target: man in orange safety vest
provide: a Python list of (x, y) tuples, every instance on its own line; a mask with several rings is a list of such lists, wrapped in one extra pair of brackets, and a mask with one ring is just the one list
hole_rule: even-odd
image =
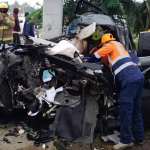
[(132, 55), (131, 57), (127, 51), (126, 51), (121, 43), (116, 41), (112, 34), (108, 33), (100, 36), (96, 35), (98, 34), (93, 34), (93, 39), (99, 41), (101, 41), (99, 47), (102, 47), (100, 48), (94, 48), (91, 53), (94, 53), (88, 61), (93, 62), (94, 62), (96, 58), (98, 60), (103, 59), (104, 62), (109, 64), (112, 68), (113, 71), (121, 86), (120, 93), (120, 116), (121, 124), (120, 129), (121, 137), (120, 135), (121, 140), (118, 144), (114, 146), (114, 150), (122, 150), (133, 145), (131, 131), (131, 127), (133, 127), (132, 133), (135, 140), (141, 145), (143, 144), (144, 139), (144, 135), (143, 122), (141, 112), (141, 93), (143, 88), (144, 78), (144, 77), (139, 68), (136, 64), (132, 59)]

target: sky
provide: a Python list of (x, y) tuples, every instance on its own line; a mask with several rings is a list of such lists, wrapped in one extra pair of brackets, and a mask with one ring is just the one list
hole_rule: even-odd
[[(30, 5), (33, 6), (35, 6), (36, 2), (40, 2), (38, 3), (43, 4), (43, 0), (16, 0), (21, 4), (25, 2), (26, 2)], [(9, 4), (12, 4), (16, 1), (14, 0), (5, 0), (8, 1)], [(142, 0), (135, 0), (138, 2), (144, 1)]]
[[(41, 4), (43, 4), (43, 0), (17, 0), (21, 5), (22, 3), (27, 2), (29, 5), (34, 6), (36, 6), (34, 5), (38, 2)], [(6, 0), (4, 1), (8, 1), (9, 4), (12, 4), (16, 1), (14, 0)]]

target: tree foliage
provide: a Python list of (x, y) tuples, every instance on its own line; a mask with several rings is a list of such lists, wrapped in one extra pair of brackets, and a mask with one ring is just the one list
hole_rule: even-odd
[(19, 14), (25, 13), (27, 10), (31, 10), (29, 11), (32, 12), (36, 10), (35, 8), (30, 6), (27, 2), (24, 2), (24, 3), (20, 5), (19, 2), (19, 0), (17, 2), (17, 0), (12, 4), (10, 6), (8, 2), (6, 2), (9, 6), (9, 11), (12, 15), (13, 13), (13, 9), (16, 8), (14, 7), (19, 8)]
[(68, 20), (68, 24), (69, 23), (73, 21), (74, 18), (75, 20), (75, 12), (77, 0), (66, 0), (64, 1), (63, 12), (63, 19), (64, 21), (66, 16)]
[[(149, 29), (150, 21), (150, 0), (144, 0), (143, 2), (139, 3), (136, 2), (136, 0), (86, 0), (99, 7), (106, 12), (106, 13), (114, 18), (117, 16), (117, 18), (121, 18), (126, 19), (127, 22), (130, 28), (131, 27), (133, 31), (133, 32), (138, 34), (141, 31), (146, 31)], [(63, 11), (64, 9), (64, 16), (67, 15), (70, 23), (71, 22), (75, 17), (75, 10), (77, 2), (77, 0), (66, 0), (64, 6)]]
[(31, 18), (31, 20), (27, 23), (34, 23), (36, 25), (40, 25), (42, 27), (43, 13), (43, 7), (41, 7), (41, 8), (33, 12), (26, 17), (27, 18)]
[(117, 16), (121, 16), (121, 17), (126, 19), (129, 26), (132, 27), (133, 27), (133, 32), (136, 33), (140, 33), (138, 32), (148, 30), (150, 22), (150, 13), (149, 9), (150, 5), (150, 0), (144, 0), (144, 2), (140, 3), (135, 2), (137, 1), (131, 0), (102, 0), (101, 8), (106, 11), (107, 11), (108, 14), (112, 16), (116, 15)]
[[(140, 33), (138, 32), (148, 30), (150, 23), (150, 0), (145, 0), (141, 3), (138, 3), (134, 0), (86, 0), (88, 1), (104, 10), (106, 13), (114, 18), (117, 16), (117, 18), (125, 18), (129, 26), (130, 27), (131, 27), (133, 32), (136, 33)], [(64, 0), (63, 13), (63, 19), (64, 21), (66, 16), (68, 20), (68, 23), (72, 22), (75, 17), (76, 17), (75, 14), (76, 5), (78, 0)], [(43, 8), (40, 9), (30, 14), (30, 17), (33, 17), (31, 21), (29, 22), (34, 22), (37, 24), (41, 24), (42, 22), (42, 10)]]
[[(79, 0), (64, 0), (63, 13), (63, 19), (64, 19), (66, 15), (69, 21), (68, 23), (72, 22), (73, 20), (73, 18), (74, 20), (76, 16), (75, 15), (75, 11), (77, 3)], [(86, 0), (89, 2), (99, 7), (100, 7), (101, 3), (102, 0)]]

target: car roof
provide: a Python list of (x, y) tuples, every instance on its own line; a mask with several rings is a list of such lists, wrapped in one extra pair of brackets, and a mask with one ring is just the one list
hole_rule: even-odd
[(112, 18), (107, 15), (101, 14), (96, 14), (92, 13), (90, 14), (82, 14), (79, 19), (80, 24), (89, 25), (93, 23), (94, 22), (96, 22), (96, 25), (100, 25), (111, 26), (115, 26), (115, 23)]

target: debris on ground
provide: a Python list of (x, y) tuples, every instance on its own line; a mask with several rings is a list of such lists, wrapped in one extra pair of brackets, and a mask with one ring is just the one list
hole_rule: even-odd
[(20, 130), (22, 129), (22, 126), (18, 126), (17, 129)]
[(26, 132), (30, 132), (30, 128), (25, 124), (21, 124), (21, 125)]
[(19, 131), (20, 134), (22, 134), (26, 132), (22, 129), (20, 130)]
[(43, 150), (44, 149), (46, 148), (46, 144), (44, 143), (42, 146)]
[(11, 144), (11, 142), (5, 137), (4, 136), (3, 141), (5, 141), (7, 143)]
[(43, 143), (45, 143), (50, 142), (54, 140), (52, 136), (51, 137), (52, 132), (48, 131), (44, 132), (42, 131), (38, 133), (37, 134), (37, 135), (34, 140), (34, 145), (38, 146), (39, 145)]
[(5, 136), (15, 136), (15, 137), (19, 136), (18, 132), (15, 131), (17, 130), (11, 131), (10, 129), (9, 133), (5, 134)]
[(4, 126), (0, 126), (1, 130), (2, 129), (8, 128), (7, 127), (5, 124)]
[(116, 131), (113, 131), (114, 134), (109, 135), (100, 137), (105, 141), (103, 142), (106, 142), (109, 140), (112, 141), (116, 144), (120, 141), (119, 135), (121, 134), (119, 132), (115, 130)]
[(30, 140), (33, 141), (34, 141), (37, 135), (34, 133), (27, 133), (27, 138), (30, 142)]
[[(21, 147), (23, 144), (25, 139), (27, 139), (26, 143), (30, 143), (33, 147), (32, 146), (32, 150), (34, 146), (38, 146), (37, 148), (35, 147), (35, 149), (50, 149), (51, 146), (46, 146), (50, 143), (52, 145), (53, 142), (48, 142), (51, 141), (53, 141), (54, 139), (50, 138), (52, 133), (49, 130), (49, 121), (46, 119), (45, 119), (41, 121), (39, 116), (26, 118), (26, 117), (22, 119), (18, 119), (18, 117), (15, 113), (14, 115), (14, 119), (12, 116), (10, 122), (12, 122), (14, 123), (10, 125), (8, 121), (7, 124), (7, 128), (0, 129), (1, 130), (5, 131), (3, 135), (3, 136), (10, 133), (14, 132), (19, 135), (18, 133), (19, 131), (18, 126), (21, 126), (24, 131), (24, 134), (21, 135), (16, 137), (12, 135), (12, 138), (11, 136), (7, 139), (8, 135), (7, 137), (6, 135), (4, 139), (2, 138), (5, 143), (3, 144), (9, 146), (9, 144), (13, 145), (13, 138), (16, 138), (16, 143)], [(114, 143), (109, 140), (106, 142), (104, 142), (101, 138), (100, 134), (96, 135), (95, 135), (93, 144), (84, 144), (80, 143), (68, 142), (64, 140), (58, 140), (56, 137), (54, 144), (55, 147), (59, 150), (112, 150)], [(135, 142), (132, 150), (150, 150), (150, 141), (149, 143), (150, 137), (150, 131), (146, 131), (146, 136), (145, 134), (146, 143), (142, 146), (138, 146)], [(26, 132), (23, 127), (22, 124), (26, 124), (30, 129), (30, 132)], [(109, 132), (107, 135), (111, 135)], [(12, 127), (10, 129), (9, 126), (11, 126)], [(24, 137), (23, 140), (22, 139), (21, 141), (22, 137)], [(17, 121), (15, 121), (16, 119), (17, 117)], [(132, 149), (128, 149), (126, 150), (130, 150)], [(18, 148), (14, 149), (16, 150)], [(115, 131), (114, 134), (116, 133)], [(106, 136), (105, 134), (104, 137)], [(1, 146), (1, 142), (0, 144)]]

